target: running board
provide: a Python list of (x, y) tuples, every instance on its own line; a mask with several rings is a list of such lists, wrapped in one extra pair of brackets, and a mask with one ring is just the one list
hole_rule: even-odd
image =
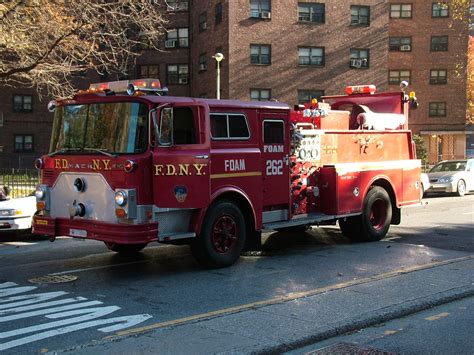
[(328, 221), (334, 221), (341, 218), (348, 217), (361, 214), (359, 213), (355, 214), (339, 215), (328, 215), (320, 213), (313, 214), (307, 214), (303, 215), (295, 216), (291, 220), (275, 222), (263, 224), (263, 230), (272, 230), (282, 228), (292, 227), (302, 225), (316, 225)]
[(174, 240), (190, 238), (196, 237), (196, 233), (192, 232), (188, 232), (186, 233), (170, 233), (164, 234), (159, 236), (158, 242), (166, 242)]

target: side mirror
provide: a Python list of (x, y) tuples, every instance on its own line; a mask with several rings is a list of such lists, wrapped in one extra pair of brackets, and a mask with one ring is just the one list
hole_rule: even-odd
[(173, 128), (173, 108), (168, 108), (161, 109), (161, 117), (160, 122), (159, 131), (157, 136), (159, 145), (166, 146), (173, 146), (173, 134), (172, 136)]

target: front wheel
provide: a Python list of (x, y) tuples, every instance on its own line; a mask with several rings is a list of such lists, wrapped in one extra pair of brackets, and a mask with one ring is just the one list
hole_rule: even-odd
[(458, 181), (457, 186), (457, 195), (462, 197), (463, 196), (465, 195), (466, 191), (466, 186), (465, 181), (461, 179), (461, 180)]
[(104, 242), (104, 243), (109, 250), (116, 252), (123, 255), (131, 255), (136, 254), (146, 247), (147, 243), (135, 244), (119, 244), (111, 242)]
[(237, 261), (245, 244), (247, 230), (244, 217), (239, 208), (232, 202), (226, 200), (222, 200), (212, 205), (208, 211), (200, 234), (191, 244), (191, 250), (195, 258), (202, 264), (208, 267), (218, 268), (232, 265)]
[(375, 186), (369, 190), (363, 202), (362, 214), (360, 216), (350, 217), (339, 220), (339, 224), (342, 232), (345, 236), (352, 240), (359, 241), (378, 241), (385, 237), (388, 231), (392, 217), (392, 207), (390, 198), (386, 190), (379, 186)]

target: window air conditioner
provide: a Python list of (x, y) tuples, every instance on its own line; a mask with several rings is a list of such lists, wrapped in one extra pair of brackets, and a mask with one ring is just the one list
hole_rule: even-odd
[(201, 29), (204, 30), (207, 28), (207, 22), (203, 22), (201, 25)]
[(401, 45), (400, 47), (400, 51), (410, 51), (411, 49), (411, 45)]
[(199, 66), (199, 70), (206, 70), (207, 68), (208, 67), (204, 64), (200, 64)]
[(263, 19), (270, 19), (271, 17), (271, 12), (267, 11), (261, 11), (260, 16)]
[(176, 40), (166, 40), (165, 43), (165, 48), (172, 48), (176, 47)]
[(363, 63), (363, 59), (353, 58), (351, 59), (350, 60), (350, 66), (356, 68), (358, 68), (362, 67)]
[(178, 83), (181, 84), (188, 84), (188, 78), (182, 77), (184, 78), (179, 78)]

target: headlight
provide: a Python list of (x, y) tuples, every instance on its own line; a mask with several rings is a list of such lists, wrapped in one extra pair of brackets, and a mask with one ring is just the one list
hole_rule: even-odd
[(39, 187), (37, 187), (35, 191), (35, 195), (38, 200), (40, 200), (44, 198), (45, 196), (45, 191)]
[(453, 181), (454, 177), (450, 176), (448, 177), (444, 177), (439, 179), (439, 182), (444, 183), (448, 183)]
[(120, 206), (124, 206), (127, 202), (127, 193), (124, 191), (120, 190), (115, 192), (115, 200), (116, 204)]
[(21, 210), (13, 209), (7, 209), (3, 210), (0, 210), (0, 216), (4, 217), (9, 216), (21, 215), (22, 213), (22, 211)]

